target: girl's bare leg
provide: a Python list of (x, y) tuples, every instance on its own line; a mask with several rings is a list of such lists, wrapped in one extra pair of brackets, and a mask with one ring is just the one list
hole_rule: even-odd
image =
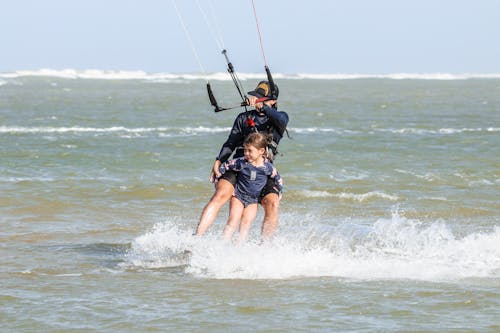
[(246, 241), (247, 238), (252, 224), (255, 219), (257, 212), (258, 208), (258, 204), (251, 204), (244, 208), (244, 209), (242, 213), (241, 222), (240, 224), (238, 236), (237, 243), (240, 244)]
[(238, 199), (236, 197), (232, 197), (230, 203), (229, 217), (225, 228), (223, 232), (223, 238), (226, 242), (230, 241), (234, 232), (239, 224), (244, 210), (244, 206), (242, 202)]

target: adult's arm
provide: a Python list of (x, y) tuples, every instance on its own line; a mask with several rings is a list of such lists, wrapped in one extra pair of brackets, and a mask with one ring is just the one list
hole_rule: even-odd
[(241, 113), (235, 120), (233, 126), (229, 135), (226, 141), (223, 145), (216, 159), (217, 160), (223, 163), (227, 161), (231, 155), (233, 151), (237, 148), (242, 139), (242, 123), (241, 118), (242, 120)]
[(264, 104), (262, 109), (261, 109), (268, 117), (270, 121), (273, 125), (275, 128), (279, 129), (280, 134), (283, 135), (289, 120), (289, 117), (287, 113), (283, 111), (279, 111), (274, 108), (269, 106), (269, 105)]

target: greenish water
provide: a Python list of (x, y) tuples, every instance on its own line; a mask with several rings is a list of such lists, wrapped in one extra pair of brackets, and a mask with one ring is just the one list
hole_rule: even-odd
[[(342, 331), (365, 332), (410, 331), (433, 332), (500, 332), (500, 97), (499, 78), (442, 80), (373, 78), (319, 79), (280, 78), (280, 107), (290, 114), (290, 138), (283, 139), (276, 164), (285, 181), (285, 194), (281, 204), (279, 233), (273, 243), (259, 245), (262, 212), (254, 223), (249, 243), (239, 247), (223, 244), (219, 238), (228, 213), (225, 207), (205, 238), (191, 237), (202, 209), (214, 190), (207, 178), (213, 161), (237, 114), (231, 111), (214, 114), (208, 105), (203, 80), (172, 77), (112, 80), (0, 74), (0, 281), (0, 330), (6, 332), (87, 332), (190, 331), (321, 332)], [(211, 83), (223, 103), (230, 104), (238, 100), (230, 81), (218, 81)], [(243, 85), (250, 88), (258, 79), (245, 79)]]

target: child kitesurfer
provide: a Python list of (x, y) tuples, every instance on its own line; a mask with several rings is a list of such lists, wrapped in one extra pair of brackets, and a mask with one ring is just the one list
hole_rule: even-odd
[(221, 164), (219, 171), (221, 176), (229, 171), (237, 172), (237, 177), (234, 192), (230, 202), (230, 208), (228, 221), (223, 233), (223, 237), (225, 241), (230, 241), (234, 232), (239, 224), (239, 230), (237, 243), (241, 243), (245, 241), (248, 235), (251, 226), (256, 216), (258, 207), (259, 195), (270, 177), (277, 186), (280, 199), (282, 191), (282, 181), (280, 176), (273, 164), (266, 158), (266, 150), (268, 143), (267, 136), (261, 133), (252, 133), (244, 140), (244, 156), (239, 158), (233, 159)]

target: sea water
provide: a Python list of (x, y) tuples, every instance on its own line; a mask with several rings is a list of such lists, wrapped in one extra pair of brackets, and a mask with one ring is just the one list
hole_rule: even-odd
[[(205, 237), (192, 237), (201, 212), (214, 190), (208, 179), (213, 161), (228, 134), (238, 110), (214, 113), (207, 100), (204, 77), (193, 74), (148, 74), (141, 72), (59, 71), (0, 73), (0, 331), (5, 332), (222, 332), (226, 331), (251, 332), (499, 332), (500, 326), (500, 76), (408, 75), (362, 76), (350, 75), (275, 75), (280, 89), (279, 108), (290, 113), (289, 136), (282, 139), (276, 164), (285, 182), (278, 232), (272, 242), (260, 243), (261, 210), (253, 226), (249, 241), (241, 246), (222, 243), (221, 234), (228, 212), (225, 206)], [(208, 76), (220, 105), (238, 105), (238, 95), (225, 73)], [(244, 88), (249, 91), (264, 75), (241, 75)]]

